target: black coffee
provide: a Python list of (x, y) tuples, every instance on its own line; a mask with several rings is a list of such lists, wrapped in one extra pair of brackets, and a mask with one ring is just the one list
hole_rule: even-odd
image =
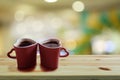
[(58, 47), (59, 46), (58, 42), (54, 41), (49, 41), (51, 42), (44, 43), (42, 44), (48, 47)]
[(18, 45), (21, 47), (28, 46), (34, 43), (28, 41), (24, 41), (20, 43), (22, 44)]

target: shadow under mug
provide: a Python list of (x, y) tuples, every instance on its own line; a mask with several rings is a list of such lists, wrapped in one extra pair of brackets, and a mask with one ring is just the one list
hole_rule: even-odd
[[(41, 63), (41, 67), (44, 67), (42, 68), (50, 70), (54, 70), (59, 67), (58, 66), (59, 57), (66, 57), (70, 54), (69, 53), (65, 48), (61, 47), (61, 44), (59, 40), (57, 39), (49, 39), (45, 41), (41, 44), (39, 44), (40, 54)], [(62, 51), (63, 51), (67, 54), (62, 55), (59, 53)]]
[[(37, 43), (34, 41), (30, 39), (24, 38), (23, 39), (17, 40), (18, 41), (14, 44), (14, 48), (12, 48), (10, 52), (7, 53), (7, 56), (10, 58), (17, 59), (17, 66), (19, 70), (29, 69), (30, 68), (34, 68), (36, 64), (36, 55), (37, 51), (36, 53), (37, 49)], [(16, 54), (16, 56), (12, 56), (11, 54), (14, 50)]]

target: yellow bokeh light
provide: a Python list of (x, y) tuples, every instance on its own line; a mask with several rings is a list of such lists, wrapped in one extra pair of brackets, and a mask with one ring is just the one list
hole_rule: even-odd
[(68, 40), (65, 42), (65, 46), (69, 49), (72, 50), (76, 48), (77, 44), (75, 40)]
[(73, 10), (77, 12), (80, 12), (84, 10), (84, 3), (80, 1), (75, 1), (72, 5)]
[(57, 0), (44, 0), (45, 2), (52, 3), (59, 1)]

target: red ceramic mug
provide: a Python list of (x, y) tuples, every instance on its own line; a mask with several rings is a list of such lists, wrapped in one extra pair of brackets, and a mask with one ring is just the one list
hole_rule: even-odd
[[(27, 69), (35, 67), (36, 63), (36, 55), (37, 51), (36, 53), (37, 49), (37, 43), (34, 41), (30, 39), (24, 38), (22, 39), (16, 40), (18, 41), (14, 44), (14, 48), (12, 48), (10, 52), (7, 53), (7, 56), (10, 58), (17, 59), (17, 61), (18, 69), (22, 70), (23, 69)], [(12, 56), (11, 54), (14, 50), (16, 54), (16, 56)]]
[[(69, 54), (65, 48), (61, 47), (60, 41), (57, 39), (49, 39), (45, 41), (41, 44), (39, 44), (40, 53), (41, 65), (43, 68), (53, 70), (57, 68), (58, 66), (59, 55), (61, 57), (65, 57), (69, 55)], [(66, 54), (62, 55), (60, 53), (62, 49)]]

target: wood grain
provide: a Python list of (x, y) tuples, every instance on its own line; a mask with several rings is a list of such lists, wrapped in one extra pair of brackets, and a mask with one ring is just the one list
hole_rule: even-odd
[[(42, 78), (43, 80), (44, 78), (47, 79), (44, 77), (48, 77), (51, 76), (49, 77), (61, 76), (63, 77), (68, 76), (70, 79), (71, 75), (73, 78), (74, 76), (78, 77), (78, 76), (83, 78), (87, 76), (90, 77), (92, 77), (91, 79), (93, 79), (93, 76), (96, 77), (103, 77), (108, 76), (109, 79), (111, 76), (115, 78), (115, 77), (119, 77), (120, 79), (119, 75), (120, 77), (120, 55), (108, 55), (110, 56), (104, 55), (71, 55), (69, 56), (64, 58), (60, 58), (59, 61), (59, 65), (58, 69), (57, 69), (53, 71), (43, 71), (40, 67), (39, 55), (37, 58), (37, 64), (34, 70), (32, 71), (27, 72), (19, 71), (17, 68), (16, 60), (15, 59), (5, 58), (4, 57), (0, 58), (0, 78), (1, 80), (3, 79), (16, 78), (14, 79), (19, 78), (25, 79), (23, 78), (28, 78), (32, 79), (30, 78), (38, 79)], [(104, 69), (101, 69), (102, 68)], [(107, 70), (108, 69), (110, 70)]]

